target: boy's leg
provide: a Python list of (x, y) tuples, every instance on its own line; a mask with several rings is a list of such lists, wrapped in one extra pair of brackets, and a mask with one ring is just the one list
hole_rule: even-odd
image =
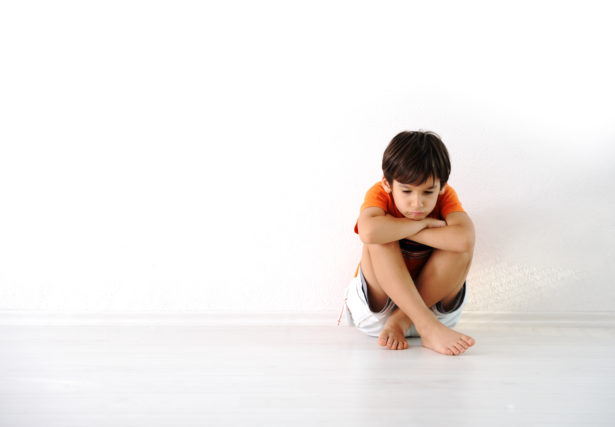
[[(398, 241), (382, 245), (365, 245), (361, 264), (368, 286), (369, 297), (374, 300), (375, 308), (382, 308), (388, 295), (401, 309), (395, 313), (395, 318), (389, 320), (401, 319), (408, 321), (412, 320), (423, 339), (422, 344), (444, 354), (459, 354), (474, 343), (473, 339), (449, 329), (438, 321), (428, 307), (443, 299), (448, 303), (456, 294), (458, 283), (451, 283), (448, 273), (438, 273), (431, 278), (430, 271), (443, 269), (443, 265), (463, 265), (462, 260), (465, 259), (464, 274), (456, 273), (459, 278), (468, 272), (471, 255), (458, 256), (451, 252), (443, 251), (433, 253), (423, 269), (428, 271), (417, 279), (418, 285), (416, 287), (403, 260)], [(402, 339), (384, 344), (392, 348), (404, 348), (408, 345), (402, 333)], [(425, 301), (419, 290), (425, 294)]]
[(385, 305), (389, 297), (400, 307), (405, 307), (404, 312), (413, 313), (415, 322), (429, 316), (431, 312), (422, 299), (413, 281), (402, 257), (398, 241), (385, 244), (364, 244), (361, 262), (361, 268), (366, 280), (371, 310), (376, 312), (381, 310)]
[[(461, 290), (468, 274), (473, 254), (473, 249), (468, 252), (456, 252), (434, 249), (428, 260), (421, 270), (418, 277), (414, 283), (426, 306), (431, 307), (439, 301), (446, 310), (454, 301)], [(372, 311), (378, 312), (385, 306), (389, 296), (381, 287), (375, 275), (368, 247), (374, 245), (364, 245), (361, 266), (368, 285), (368, 297)], [(405, 265), (401, 257), (401, 262)]]
[[(472, 260), (473, 250), (464, 253), (434, 249), (429, 259), (421, 270), (415, 282), (421, 296), (428, 308), (439, 302), (444, 310), (450, 310), (465, 282)], [(398, 307), (390, 316), (379, 338), (380, 343), (392, 349), (402, 349), (408, 347), (405, 338), (399, 340), (399, 329), (406, 331), (412, 323), (409, 317)], [(449, 294), (445, 294), (450, 290), (452, 285), (453, 289)], [(397, 341), (397, 347), (393, 346)]]
[(461, 290), (468, 274), (472, 260), (473, 254), (473, 249), (468, 252), (456, 252), (434, 249), (431, 255), (419, 274), (416, 281), (416, 285), (428, 308), (440, 301), (444, 309), (449, 309), (452, 304)]

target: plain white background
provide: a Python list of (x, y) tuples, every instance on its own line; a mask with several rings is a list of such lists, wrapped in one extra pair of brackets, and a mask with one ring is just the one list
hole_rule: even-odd
[(468, 311), (513, 312), (612, 311), (615, 289), (612, 285), (615, 193), (612, 188), (615, 133), (615, 61), (611, 52), (615, 33), (606, 2), (389, 2), (376, 4), (372, 2), (61, 2), (2, 2), (0, 12), (0, 310), (75, 312), (339, 312), (343, 289), (354, 273), (362, 246), (353, 229), (366, 190), (381, 178), (381, 156), (389, 140), (401, 130), (428, 129), (439, 133), (450, 151), (452, 166), (450, 181), (477, 228), (476, 254), (468, 279)]

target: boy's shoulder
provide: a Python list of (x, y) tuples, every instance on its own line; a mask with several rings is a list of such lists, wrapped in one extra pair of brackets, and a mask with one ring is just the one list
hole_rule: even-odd
[(378, 181), (370, 187), (367, 191), (365, 195), (364, 201), (361, 207), (361, 211), (367, 207), (375, 206), (381, 208), (387, 213), (391, 211), (391, 207), (394, 205), (390, 196), (388, 192), (384, 188), (381, 181)]
[(388, 194), (384, 188), (381, 181), (378, 181), (370, 187), (367, 191), (368, 195), (370, 193), (383, 193), (388, 195)]
[(451, 186), (447, 184), (445, 189), (444, 194), (438, 196), (438, 201), (436, 206), (440, 219), (445, 219), (448, 214), (454, 212), (465, 212), (457, 194), (457, 193)]

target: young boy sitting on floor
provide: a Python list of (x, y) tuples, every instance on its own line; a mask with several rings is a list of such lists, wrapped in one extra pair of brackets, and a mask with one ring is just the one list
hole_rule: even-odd
[(367, 191), (355, 229), (363, 244), (361, 260), (354, 277), (345, 292), (345, 307), (349, 311), (348, 321), (370, 336), (378, 336), (378, 344), (394, 350), (408, 349), (406, 338), (420, 336), (422, 346), (447, 355), (460, 355), (475, 343), (475, 339), (451, 329), (457, 324), (466, 301), (466, 279), (472, 259), (475, 237), (473, 224), (460, 202), (454, 189), (447, 184), (451, 169), (448, 151), (438, 135), (432, 132), (400, 132), (392, 139), (384, 153), (382, 165), (384, 177)]

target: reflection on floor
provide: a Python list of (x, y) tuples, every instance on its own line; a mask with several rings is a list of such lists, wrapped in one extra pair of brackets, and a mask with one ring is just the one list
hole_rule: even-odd
[(409, 339), (410, 349), (396, 352), (378, 346), (376, 338), (365, 336), (352, 327), (337, 326), (335, 313), (327, 323), (294, 321), (289, 323), (267, 322), (265, 317), (248, 325), (241, 321), (199, 321), (197, 317), (184, 321), (169, 317), (105, 321), (104, 316), (93, 321), (66, 319), (58, 321), (0, 316), (0, 425), (9, 427), (26, 426), (210, 426), (233, 425), (298, 426), (461, 425), (465, 426), (520, 425), (615, 425), (615, 315), (529, 316), (465, 313), (457, 329), (475, 338), (478, 344), (460, 357), (443, 356), (421, 347), (419, 338)]

